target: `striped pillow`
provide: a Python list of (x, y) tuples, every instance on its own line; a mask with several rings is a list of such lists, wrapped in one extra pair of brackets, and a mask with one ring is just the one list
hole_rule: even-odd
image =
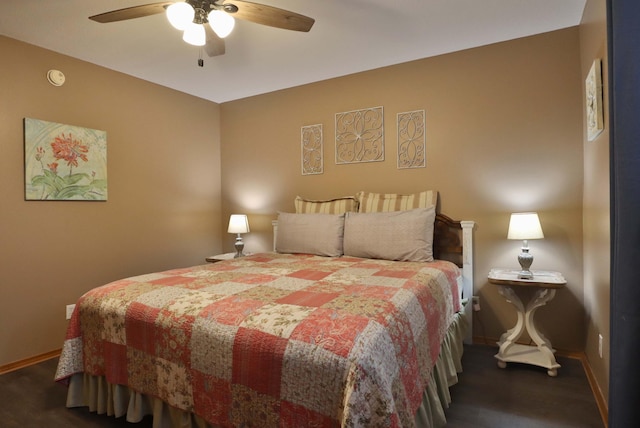
[(296, 214), (343, 214), (347, 212), (357, 212), (358, 208), (358, 200), (354, 197), (351, 196), (327, 200), (308, 200), (298, 196), (294, 200)]
[(427, 208), (432, 206), (436, 206), (438, 191), (428, 190), (418, 193), (405, 195), (392, 193), (388, 194), (375, 193), (359, 191), (356, 196), (359, 202), (359, 213), (378, 212), (404, 211), (419, 208)]

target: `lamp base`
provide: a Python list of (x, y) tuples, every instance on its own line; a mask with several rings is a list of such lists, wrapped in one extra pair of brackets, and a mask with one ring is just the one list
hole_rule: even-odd
[(244, 244), (242, 239), (241, 234), (237, 234), (236, 240), (234, 246), (236, 250), (236, 255), (235, 253), (234, 258), (244, 257), (243, 251), (244, 247)]
[(522, 252), (518, 256), (518, 261), (521, 267), (521, 271), (517, 274), (519, 279), (532, 279), (533, 275), (529, 268), (533, 262), (533, 255), (529, 253), (529, 249), (526, 245), (521, 248)]
[(518, 272), (518, 279), (525, 279), (529, 280), (533, 279), (533, 273), (529, 270), (520, 270), (522, 271)]

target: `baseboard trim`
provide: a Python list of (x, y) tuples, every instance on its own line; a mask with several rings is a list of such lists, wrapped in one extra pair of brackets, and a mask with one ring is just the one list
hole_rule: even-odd
[(56, 350), (18, 361), (4, 365), (0, 366), (0, 375), (10, 372), (33, 365), (53, 358), (59, 357), (61, 353), (61, 349)]
[[(584, 370), (603, 422), (605, 428), (608, 428), (608, 408), (607, 403), (596, 379), (585, 353), (583, 352), (577, 352), (560, 350), (556, 350), (556, 355), (563, 357), (580, 360)], [(473, 344), (493, 346), (497, 349), (498, 347), (497, 343), (499, 339), (493, 338), (489, 338), (482, 336), (473, 336)], [(521, 344), (530, 344), (525, 342), (524, 342)]]
[(601, 389), (598, 383), (594, 374), (591, 366), (588, 359), (584, 353), (581, 353), (581, 361), (586, 374), (597, 404), (599, 410), (602, 418), (603, 423), (605, 428), (608, 428), (608, 404), (605, 399)]

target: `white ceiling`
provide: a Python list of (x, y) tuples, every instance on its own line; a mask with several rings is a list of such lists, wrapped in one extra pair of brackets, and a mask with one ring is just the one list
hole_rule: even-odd
[(94, 23), (87, 17), (116, 9), (150, 3), (154, 0), (0, 0), (0, 34), (80, 59), (190, 94), (219, 103), (376, 68), (573, 26), (580, 23), (586, 0), (252, 0), (315, 18), (316, 22), (309, 33), (289, 31), (238, 20), (234, 31), (226, 40), (226, 55), (210, 58), (204, 54), (204, 67), (198, 67), (199, 48), (188, 45), (182, 41), (180, 32), (172, 28), (163, 14), (107, 24)]

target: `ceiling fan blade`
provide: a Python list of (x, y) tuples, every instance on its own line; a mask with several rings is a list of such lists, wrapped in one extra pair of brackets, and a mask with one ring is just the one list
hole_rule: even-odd
[(107, 23), (143, 17), (160, 13), (164, 13), (166, 7), (176, 2), (174, 1), (167, 2), (160, 2), (143, 5), (120, 9), (92, 16), (88, 19), (101, 23)]
[(238, 11), (232, 14), (234, 17), (260, 24), (290, 30), (308, 32), (314, 24), (315, 20), (311, 18), (289, 11), (270, 6), (264, 5), (242, 0), (228, 0), (223, 4), (232, 4), (238, 7)]
[(206, 36), (206, 43), (204, 49), (208, 56), (211, 57), (217, 56), (225, 54), (225, 43), (224, 39), (218, 37), (208, 24), (204, 25)]

